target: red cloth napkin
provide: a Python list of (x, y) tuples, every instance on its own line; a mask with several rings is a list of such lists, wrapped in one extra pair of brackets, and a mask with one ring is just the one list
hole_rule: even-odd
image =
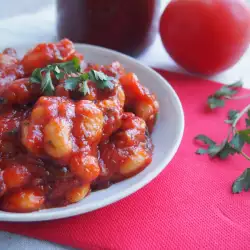
[[(172, 161), (158, 177), (145, 187), (129, 197), (99, 210), (71, 218), (47, 222), (31, 223), (0, 223), (0, 229), (62, 244), (82, 249), (226, 249), (250, 249), (250, 193), (231, 194), (231, 185), (234, 179), (240, 175), (244, 168), (249, 167), (249, 163), (241, 157), (235, 156), (223, 161), (217, 159), (211, 160), (206, 156), (198, 156), (194, 153), (197, 147), (193, 142), (193, 137), (200, 133), (206, 134), (217, 140), (223, 139), (227, 132), (227, 125), (223, 123), (227, 113), (230, 108), (242, 109), (248, 102), (247, 100), (235, 101), (229, 101), (224, 109), (219, 109), (212, 112), (205, 108), (206, 97), (219, 88), (219, 84), (191, 77), (165, 72), (161, 72), (169, 81), (179, 95), (184, 108), (186, 124), (184, 137), (178, 152)], [(243, 89), (242, 93), (249, 91)]]

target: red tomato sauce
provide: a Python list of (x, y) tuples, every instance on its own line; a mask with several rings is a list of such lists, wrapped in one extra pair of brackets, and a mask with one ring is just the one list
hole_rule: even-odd
[[(0, 81), (5, 81), (5, 77), (9, 75), (9, 69), (22, 69), (22, 74), (18, 71), (11, 71), (12, 79), (4, 84), (0, 96), (0, 209), (9, 212), (30, 212), (53, 207), (63, 206), (80, 201), (92, 191), (105, 188), (112, 184), (135, 175), (144, 169), (152, 161), (153, 145), (150, 137), (157, 115), (159, 106), (155, 96), (146, 88), (142, 86), (135, 74), (126, 72), (119, 62), (115, 62), (110, 65), (89, 65), (76, 74), (65, 74), (63, 78), (57, 79), (56, 73), (50, 75), (52, 80), (44, 86), (44, 82), (34, 84), (34, 70), (58, 63), (69, 62), (74, 57), (83, 62), (83, 55), (79, 54), (69, 40), (65, 39), (57, 43), (40, 44), (30, 51), (20, 60), (16, 58), (15, 50), (7, 49), (0, 56), (0, 71), (4, 72)], [(103, 72), (112, 85), (108, 87), (98, 87), (98, 81), (89, 79), (85, 83), (89, 88), (83, 95), (79, 90), (82, 83), (77, 83), (76, 87), (67, 88), (67, 81), (82, 74), (88, 74), (94, 70), (98, 73)], [(53, 91), (49, 94), (44, 91), (51, 83)], [(1, 57), (5, 55), (11, 57), (1, 62)], [(40, 77), (46, 77), (44, 71)]]

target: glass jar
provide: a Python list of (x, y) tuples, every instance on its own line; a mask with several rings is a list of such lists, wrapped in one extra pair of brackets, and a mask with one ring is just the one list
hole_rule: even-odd
[(156, 34), (158, 27), (160, 4), (161, 0), (71, 0), (57, 0), (57, 29), (59, 38), (68, 38), (75, 42), (97, 45), (112, 49), (134, 56), (138, 55), (148, 47), (152, 42)]

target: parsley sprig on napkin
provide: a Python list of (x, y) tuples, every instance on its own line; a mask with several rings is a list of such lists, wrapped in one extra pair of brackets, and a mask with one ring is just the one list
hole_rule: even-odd
[[(234, 110), (229, 110), (228, 115), (228, 119), (225, 120), (225, 123), (229, 124), (229, 129), (226, 137), (223, 141), (218, 143), (213, 140), (206, 135), (200, 134), (195, 137), (195, 140), (203, 143), (205, 147), (199, 148), (196, 152), (197, 154), (202, 155), (207, 154), (212, 158), (217, 157), (221, 159), (225, 159), (236, 154), (242, 155), (245, 159), (250, 161), (250, 156), (247, 155), (244, 150), (244, 146), (250, 143), (250, 105), (247, 105), (242, 111)], [(226, 86), (224, 86), (214, 93), (213, 95), (209, 96), (207, 102), (210, 108), (213, 109), (224, 106), (227, 99), (240, 99), (249, 97), (249, 95), (245, 96), (239, 96), (233, 97), (237, 92), (238, 88), (242, 87), (242, 83), (240, 80), (239, 82)], [(232, 183), (232, 193), (239, 193), (244, 190), (246, 191), (250, 190), (250, 168), (248, 168)], [(237, 123), (246, 115), (245, 122), (245, 128), (241, 130), (237, 129)]]

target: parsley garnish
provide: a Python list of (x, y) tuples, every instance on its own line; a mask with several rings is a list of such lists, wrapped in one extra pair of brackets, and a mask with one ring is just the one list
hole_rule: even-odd
[[(207, 154), (211, 157), (218, 157), (224, 159), (231, 155), (238, 154), (242, 156), (247, 160), (250, 161), (250, 157), (242, 150), (246, 144), (250, 144), (250, 105), (248, 105), (240, 112), (236, 110), (230, 110), (228, 113), (228, 119), (224, 121), (230, 125), (229, 131), (227, 137), (219, 144), (214, 141), (208, 137), (204, 135), (199, 135), (195, 137), (195, 140), (204, 143), (206, 147), (200, 148), (196, 151), (197, 154), (202, 155)], [(237, 88), (240, 88), (244, 84), (240, 81), (233, 84), (226, 86), (224, 86), (214, 93), (213, 95), (209, 96), (207, 101), (211, 109), (218, 107), (224, 107), (226, 99), (235, 99), (233, 100), (248, 98), (250, 97), (250, 95), (232, 97), (237, 93)], [(232, 193), (239, 193), (244, 190), (246, 191), (250, 190), (250, 168), (247, 168), (234, 182), (232, 186)], [(238, 130), (236, 126), (240, 119), (247, 114), (247, 118), (245, 118), (245, 123), (246, 129)]]
[(113, 87), (113, 85), (110, 80), (114, 79), (111, 77), (109, 77), (102, 72), (97, 71), (93, 70), (90, 70), (89, 74), (88, 72), (89, 80), (90, 80), (96, 83), (97, 87), (101, 89), (107, 88), (112, 89)]
[(90, 80), (96, 84), (97, 88), (103, 89), (108, 88), (108, 89), (112, 89), (114, 85), (113, 84), (111, 81), (113, 78), (111, 77), (109, 77), (102, 72), (97, 71), (93, 70), (91, 70), (87, 73), (84, 73), (75, 77), (69, 77), (69, 78), (65, 80), (65, 86), (64, 86), (66, 90), (76, 90), (78, 87), (78, 91), (85, 95), (89, 94), (90, 91), (88, 86), (87, 81)]
[[(246, 144), (250, 144), (250, 128), (248, 128), (250, 123), (250, 105), (247, 105), (240, 113), (236, 110), (230, 110), (228, 113), (228, 120), (224, 121), (230, 125), (229, 131), (226, 138), (223, 142), (218, 144), (207, 136), (203, 135), (197, 135), (194, 140), (202, 142), (206, 145), (206, 147), (200, 148), (196, 151), (197, 154), (202, 155), (207, 154), (211, 157), (218, 157), (224, 159), (231, 155), (238, 154), (250, 161), (250, 157), (242, 150)], [(232, 186), (232, 193), (239, 193), (243, 191), (243, 190), (248, 191), (250, 188), (250, 168), (247, 168), (242, 174), (242, 175), (235, 180)], [(246, 128), (241, 130), (237, 130), (237, 124), (242, 117), (247, 114), (247, 118), (245, 119), (246, 123)]]
[(80, 62), (78, 58), (74, 58), (70, 61), (61, 63), (57, 63), (49, 65), (43, 68), (38, 68), (33, 71), (31, 76), (30, 78), (30, 82), (36, 84), (40, 84), (41, 86), (41, 90), (44, 95), (49, 95), (49, 96), (54, 94), (55, 87), (54, 87), (51, 76), (52, 72), (58, 80), (62, 79), (64, 78), (66, 74), (76, 73), (80, 72)]
[(247, 112), (248, 116), (249, 117), (245, 119), (246, 127), (249, 127), (250, 125), (250, 110), (248, 110), (248, 114)]
[(49, 71), (48, 71), (44, 74), (46, 75), (42, 78), (41, 85), (41, 90), (44, 95), (50, 96), (54, 94), (54, 90), (55, 90), (54, 86), (52, 82), (51, 76), (51, 72)]
[[(51, 76), (52, 72), (58, 80), (66, 78), (64, 86), (65, 89), (70, 91), (77, 90), (84, 95), (91, 93), (88, 86), (87, 81), (90, 80), (95, 83), (98, 88), (103, 89), (107, 88), (112, 89), (114, 85), (111, 81), (113, 78), (106, 75), (102, 72), (91, 70), (87, 73), (80, 74), (80, 66), (79, 61), (76, 57), (70, 61), (62, 63), (57, 63), (49, 65), (44, 68), (38, 68), (33, 71), (30, 78), (30, 82), (36, 84), (40, 84), (42, 93), (49, 96), (54, 95), (55, 88)], [(74, 76), (66, 77), (72, 73), (77, 73), (77, 75), (73, 77)]]
[(90, 92), (87, 82), (88, 81), (83, 81), (83, 82), (79, 84), (79, 90), (84, 96), (91, 93)]
[(82, 80), (80, 76), (78, 77), (69, 77), (69, 78), (65, 80), (65, 84), (64, 86), (65, 90), (69, 90), (72, 91), (76, 89), (78, 85)]
[(233, 122), (237, 119), (239, 112), (240, 111), (234, 110), (229, 110), (228, 115), (228, 119), (224, 121), (226, 122), (224, 123), (233, 124)]
[(229, 140), (229, 137), (225, 139), (222, 143), (218, 144), (216, 143), (208, 137), (204, 135), (199, 135), (195, 137), (195, 141), (200, 141), (209, 146), (208, 147), (207, 149), (201, 148), (200, 148), (195, 152), (200, 155), (207, 154), (212, 158), (217, 156), (218, 157), (222, 159), (226, 159), (229, 155), (233, 155), (236, 153), (240, 153), (241, 150), (245, 143), (242, 137), (238, 134), (235, 134), (231, 140)]
[(243, 191), (243, 188), (246, 192), (247, 191), (250, 189), (250, 168), (247, 168), (234, 182), (232, 186), (232, 192), (235, 193), (239, 193)]
[(243, 84), (242, 81), (238, 81), (238, 82), (225, 86), (222, 87), (213, 94), (214, 95), (209, 96), (207, 102), (210, 108), (213, 109), (219, 107), (224, 107), (225, 103), (225, 100), (229, 99), (233, 99), (233, 95), (237, 94), (237, 89), (242, 87)]

